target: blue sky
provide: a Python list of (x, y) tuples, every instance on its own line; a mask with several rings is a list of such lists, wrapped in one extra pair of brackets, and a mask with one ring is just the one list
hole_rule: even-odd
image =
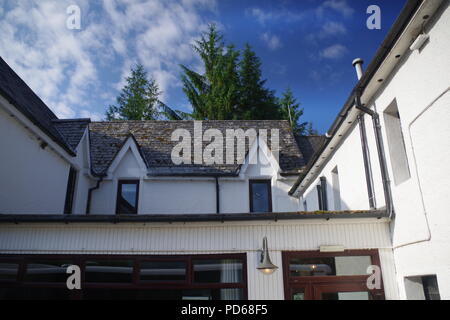
[[(291, 88), (305, 110), (305, 120), (312, 121), (321, 134), (326, 131), (357, 81), (351, 61), (360, 56), (368, 64), (404, 5), (405, 0), (220, 0), (105, 0), (101, 1), (77, 0), (2, 0), (0, 7), (0, 54), (60, 118), (91, 117), (94, 121), (103, 118), (106, 108), (113, 103), (132, 65), (138, 62), (143, 64), (150, 75), (156, 79), (163, 92), (162, 100), (175, 109), (189, 111), (190, 107), (181, 89), (179, 63), (200, 71), (202, 65), (189, 46), (211, 22), (216, 23), (227, 41), (241, 48), (248, 41), (263, 62), (263, 77), (268, 79), (267, 86), (279, 94), (287, 87)], [(381, 8), (382, 30), (370, 30), (366, 27), (367, 9), (369, 5), (377, 5)], [(68, 17), (67, 8), (74, 4), (79, 6), (81, 15), (81, 30), (71, 30), (66, 27)]]

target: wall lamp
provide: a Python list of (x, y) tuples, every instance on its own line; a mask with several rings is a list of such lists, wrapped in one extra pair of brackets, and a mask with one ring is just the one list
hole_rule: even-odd
[(278, 268), (277, 266), (272, 263), (269, 254), (268, 246), (267, 241), (267, 237), (264, 237), (263, 242), (263, 248), (262, 248), (260, 261), (257, 267), (257, 269), (261, 271), (264, 274), (269, 275), (275, 272)]

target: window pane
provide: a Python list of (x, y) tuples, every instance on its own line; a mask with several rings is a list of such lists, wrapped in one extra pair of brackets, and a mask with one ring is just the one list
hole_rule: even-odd
[(67, 289), (59, 288), (28, 288), (25, 287), (21, 288), (0, 288), (0, 300), (68, 300), (73, 291)]
[(137, 213), (137, 197), (138, 183), (121, 183), (119, 186), (118, 209), (117, 213), (124, 214), (133, 214)]
[(250, 182), (252, 183), (252, 187), (251, 189), (252, 193), (251, 198), (252, 196), (252, 212), (270, 212), (269, 195), (269, 190), (270, 184), (265, 182)]
[(340, 256), (338, 257), (310, 258), (293, 258), (290, 262), (289, 268), (291, 276), (337, 276), (360, 275), (367, 275), (367, 269), (371, 264), (371, 256)]
[(34, 261), (27, 264), (26, 268), (25, 281), (32, 282), (66, 282), (69, 275), (66, 273), (67, 267), (73, 264), (73, 262), (68, 260), (44, 260), (42, 261)]
[(99, 282), (122, 283), (128, 283), (132, 282), (133, 268), (134, 264), (133, 260), (99, 260), (95, 261), (91, 260), (86, 262), (85, 271), (86, 282)]
[(322, 296), (322, 300), (372, 300), (372, 299), (371, 295), (367, 292), (331, 292), (329, 293), (322, 293), (321, 298)]
[(146, 261), (141, 263), (140, 279), (146, 281), (182, 281), (186, 279), (186, 263), (182, 261)]
[(244, 289), (232, 288), (230, 289), (165, 289), (167, 290), (146, 289), (83, 289), (83, 299), (88, 300), (243, 300)]
[(294, 300), (305, 300), (305, 294), (304, 289), (297, 289), (299, 290), (295, 290), (297, 291), (293, 293), (292, 298)]
[(19, 266), (17, 263), (14, 263), (0, 262), (0, 280), (16, 280)]
[(241, 260), (233, 259), (223, 259), (221, 260), (198, 260), (193, 262), (194, 274), (194, 282), (199, 283), (238, 283), (242, 282), (243, 263)]
[(423, 288), (424, 290), (425, 300), (440, 300), (440, 295), (436, 276), (424, 276), (426, 277), (422, 277)]

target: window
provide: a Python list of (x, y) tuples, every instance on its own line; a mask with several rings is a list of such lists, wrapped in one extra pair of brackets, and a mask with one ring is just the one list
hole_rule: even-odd
[(398, 185), (410, 178), (410, 171), (406, 151), (405, 145), (398, 108), (396, 101), (394, 100), (388, 108), (384, 112), (384, 117), (389, 148), (391, 162), (395, 185)]
[(26, 267), (26, 271), (24, 281), (29, 282), (48, 282), (46, 283), (56, 282), (65, 283), (67, 279), (67, 272), (66, 274), (67, 267), (73, 264), (73, 261), (69, 260), (34, 260), (27, 263)]
[(308, 211), (308, 209), (307, 200), (304, 200), (303, 203), (303, 207), (304, 211)]
[(271, 180), (250, 180), (249, 184), (250, 190), (250, 212), (254, 212), (263, 213), (272, 212), (272, 205), (271, 184)]
[(138, 203), (139, 185), (139, 181), (119, 181), (118, 187), (117, 200), (116, 214), (137, 214), (138, 210)]
[(302, 257), (297, 258), (293, 258), (290, 260), (289, 269), (291, 276), (340, 276), (363, 275), (367, 274), (367, 269), (371, 264), (371, 256), (329, 256), (325, 257), (304, 258)]
[[(106, 299), (125, 300), (242, 300), (247, 298), (247, 277), (246, 254), (220, 254), (218, 255), (196, 255), (152, 256), (136, 255), (132, 256), (124, 255), (42, 255), (0, 256), (0, 299), (73, 299), (102, 300)], [(69, 290), (66, 285), (67, 278), (71, 275), (66, 273), (68, 265), (76, 265), (80, 267), (81, 277), (81, 290)]]
[(369, 289), (367, 285), (367, 281), (370, 275), (367, 272), (368, 267), (373, 265), (380, 266), (380, 262), (377, 250), (346, 250), (343, 252), (321, 252), (317, 251), (287, 252), (282, 252), (285, 296), (286, 299), (297, 300), (375, 300), (384, 299), (384, 290), (382, 284), (380, 288)]
[(320, 211), (327, 211), (328, 209), (327, 190), (327, 182), (325, 177), (321, 177), (320, 180), (320, 184), (318, 185), (317, 186), (318, 200), (319, 208)]
[(19, 264), (17, 262), (13, 261), (0, 261), (0, 281), (12, 280), (16, 280), (17, 278), (19, 268)]
[(134, 260), (107, 260), (99, 259), (97, 260), (89, 260), (85, 262), (85, 277), (86, 282), (103, 283), (103, 282), (110, 283), (131, 283), (134, 267)]
[(222, 259), (220, 260), (194, 260), (193, 264), (194, 272), (194, 282), (199, 283), (238, 283), (242, 282), (243, 263), (241, 260), (233, 259)]
[(332, 184), (333, 192), (334, 210), (336, 211), (340, 211), (341, 209), (341, 200), (340, 191), (339, 176), (338, 169), (339, 168), (335, 167), (332, 172)]
[(405, 280), (405, 286), (407, 298), (409, 300), (440, 300), (440, 296), (438, 284), (436, 275), (432, 275), (428, 276), (406, 277)]
[(77, 173), (76, 169), (72, 167), (70, 167), (67, 186), (65, 204), (64, 210), (64, 214), (72, 214), (74, 196), (76, 183)]
[(140, 268), (140, 280), (145, 281), (161, 282), (162, 281), (166, 282), (179, 281), (185, 281), (187, 273), (187, 265), (186, 261), (166, 261), (142, 261)]

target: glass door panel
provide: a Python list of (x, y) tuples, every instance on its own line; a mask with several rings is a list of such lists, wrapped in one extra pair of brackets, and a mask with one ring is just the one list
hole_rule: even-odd
[(313, 286), (314, 295), (314, 299), (321, 300), (375, 300), (375, 296), (368, 289), (365, 283), (335, 283), (337, 284), (317, 285)]

